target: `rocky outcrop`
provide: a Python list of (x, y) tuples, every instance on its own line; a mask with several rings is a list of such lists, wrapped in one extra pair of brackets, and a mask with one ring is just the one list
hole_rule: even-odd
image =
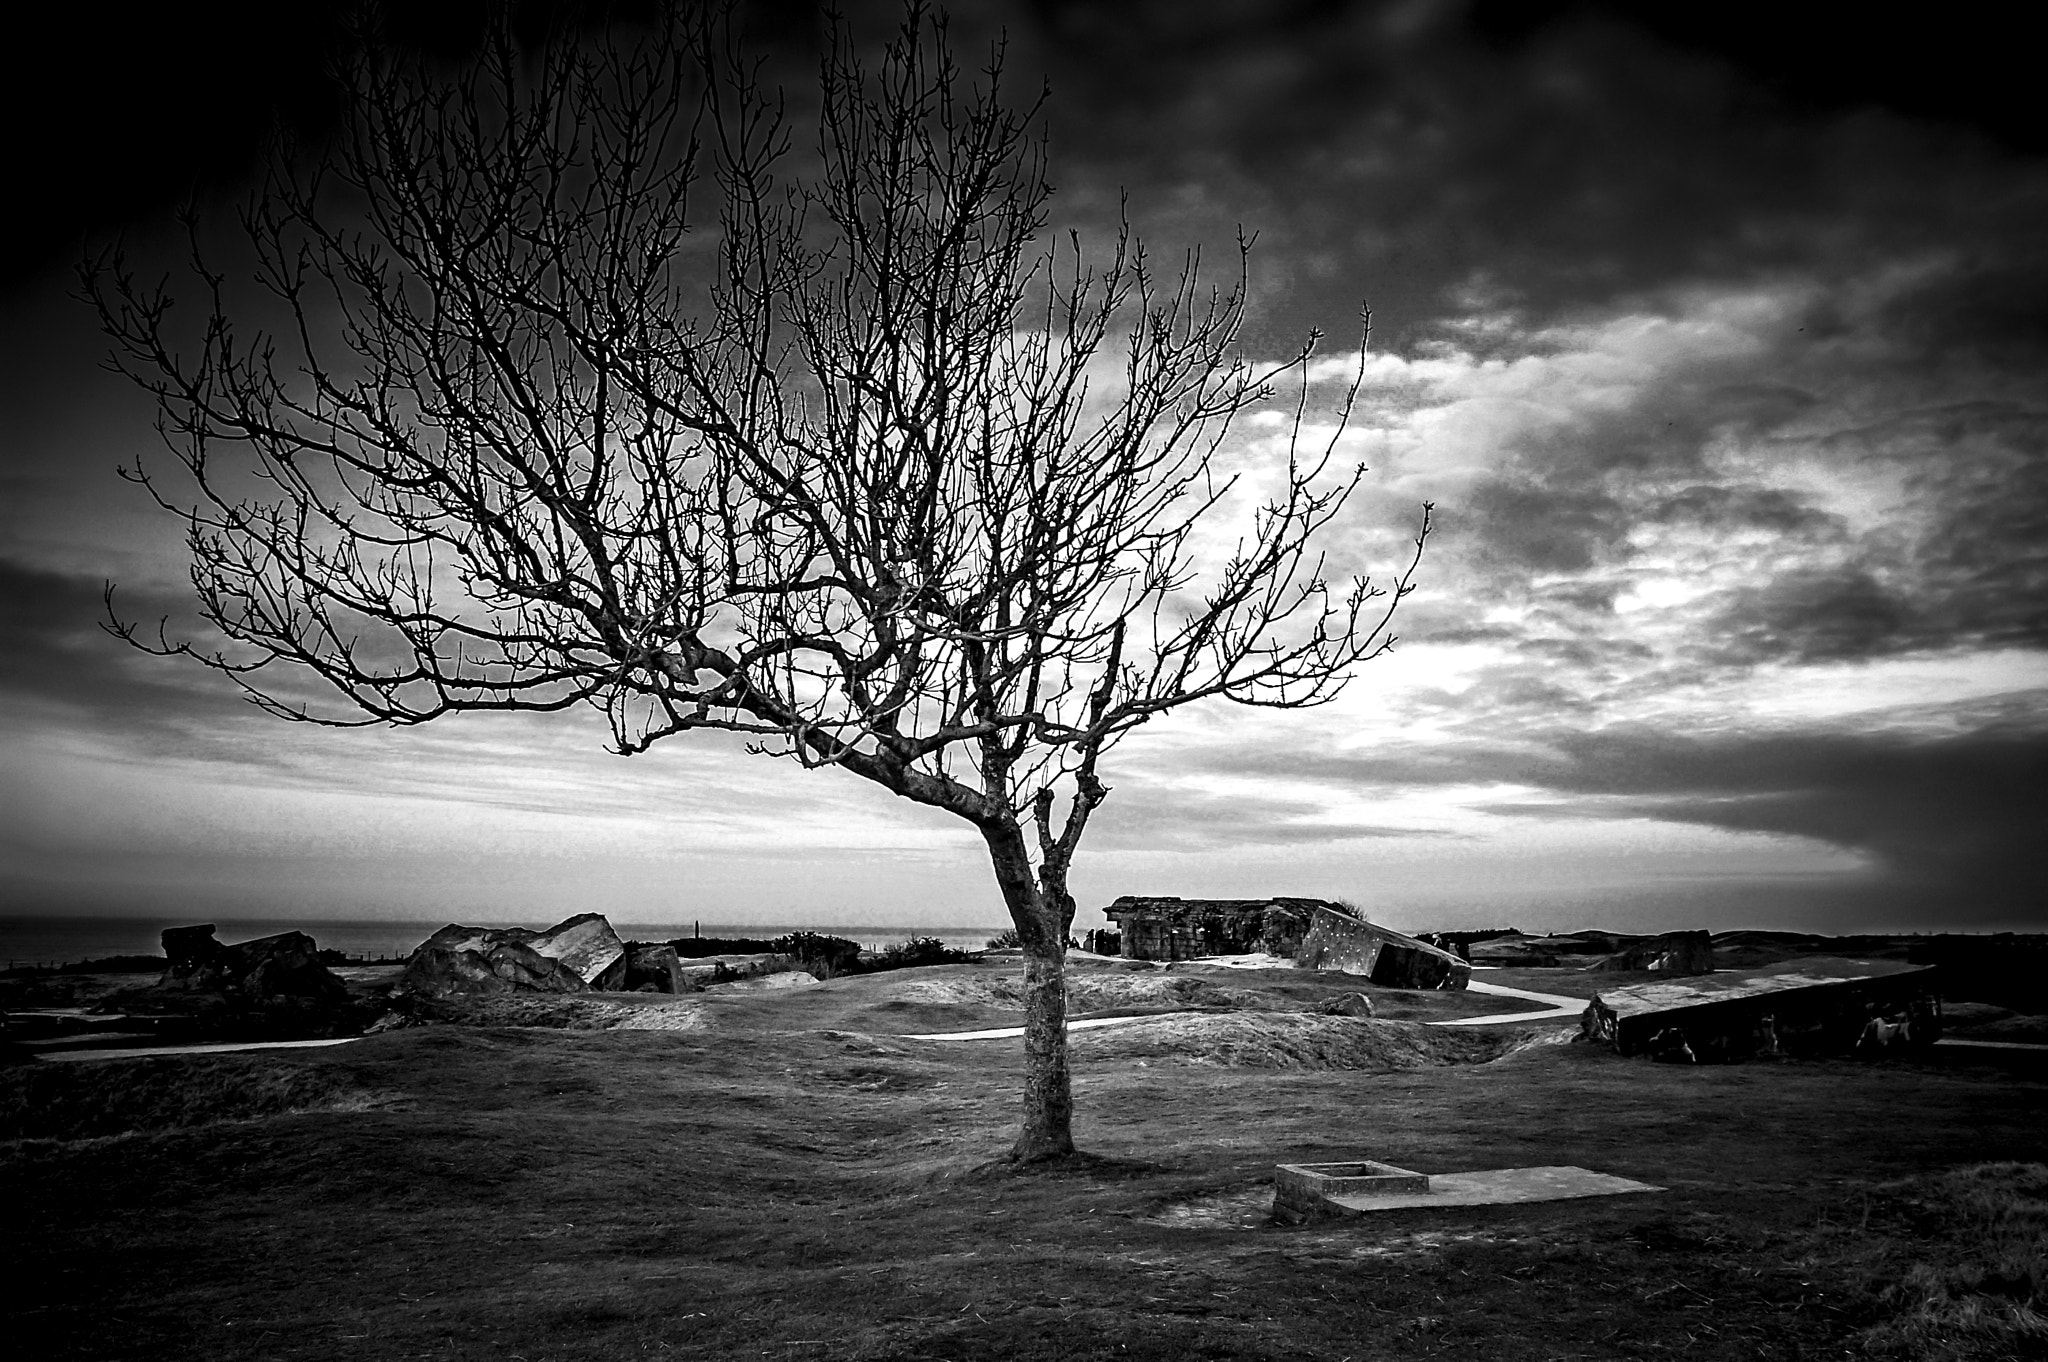
[(1449, 953), (1421, 941), (1331, 907), (1318, 907), (1295, 962), (1299, 967), (1338, 970), (1365, 977), (1382, 986), (1411, 989), (1464, 989), (1469, 982), (1471, 966)]
[(1637, 943), (1593, 965), (1593, 969), (1604, 971), (1652, 971), (1678, 976), (1706, 975), (1714, 972), (1715, 966), (1711, 934), (1704, 930), (1665, 933)]
[(601, 914), (581, 914), (540, 932), (522, 928), (478, 928), (452, 924), (434, 933), (413, 952), (397, 987), (403, 993), (429, 998), (523, 990), (544, 992), (617, 991), (625, 988), (630, 964), (626, 948)]

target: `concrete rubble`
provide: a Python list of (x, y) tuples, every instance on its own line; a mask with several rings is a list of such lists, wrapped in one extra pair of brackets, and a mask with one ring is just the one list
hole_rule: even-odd
[(680, 960), (673, 946), (665, 943), (636, 943), (629, 943), (627, 969), (624, 985), (626, 990), (675, 994), (687, 991)]
[(544, 931), (515, 928), (478, 928), (452, 924), (434, 933), (412, 953), (396, 990), (426, 998), (522, 990), (549, 992), (618, 991), (624, 989), (629, 965), (626, 948), (602, 914), (576, 915)]
[(1332, 969), (1362, 976), (1382, 986), (1411, 989), (1465, 989), (1470, 981), (1471, 966), (1451, 953), (1332, 905), (1315, 908), (1308, 932), (1295, 959), (1298, 967)]
[(1602, 971), (1651, 971), (1677, 976), (1710, 975), (1716, 968), (1711, 934), (1704, 930), (1668, 932), (1637, 942), (1594, 964), (1591, 968)]
[(185, 991), (232, 996), (251, 1003), (287, 1002), (336, 1005), (348, 998), (346, 984), (319, 961), (316, 941), (305, 933), (292, 931), (230, 945), (217, 941), (212, 923), (164, 930), (160, 939), (169, 965), (158, 984), (159, 991)]

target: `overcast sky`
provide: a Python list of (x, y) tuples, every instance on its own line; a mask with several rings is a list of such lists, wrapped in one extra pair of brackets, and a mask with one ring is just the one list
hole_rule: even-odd
[[(1717, 5), (1712, 22), (1671, 6), (1280, 3), (977, 3), (954, 7), (964, 49), (1007, 30), (1012, 74), (1047, 79), (1057, 219), (1099, 235), (1119, 199), (1161, 252), (1256, 231), (1252, 348), (1274, 356), (1320, 326), (1335, 375), (1355, 353), (1358, 304), (1373, 305), (1376, 339), (1349, 443), (1375, 470), (1333, 543), (1341, 559), (1378, 564), (1427, 499), (1441, 526), (1393, 655), (1366, 666), (1340, 704), (1312, 713), (1190, 712), (1119, 747), (1075, 879), (1086, 925), (1118, 893), (1342, 896), (1400, 927), (2048, 929), (2048, 305), (2048, 139), (2029, 108), (2028, 47), (1985, 6), (1952, 5), (1884, 34), (1787, 25), (1798, 6)], [(207, 212), (229, 212), (270, 118), (322, 126), (318, 11), (291, 5), (257, 23), (205, 5), (112, 34), (87, 25), (17, 58), (44, 78), (13, 90), (9, 124), (29, 137), (18, 247), (0, 298), (0, 911), (539, 920), (591, 908), (632, 920), (992, 924), (1002, 912), (972, 831), (858, 782), (679, 738), (631, 760), (606, 755), (601, 722), (481, 716), (405, 731), (316, 732), (263, 718), (213, 675), (128, 652), (96, 628), (107, 579), (140, 616), (188, 613), (178, 528), (113, 473), (154, 442), (149, 404), (102, 371), (92, 315), (66, 295), (82, 244), (125, 229), (142, 252), (163, 249), (171, 204), (195, 182)], [(806, 6), (761, 7), (763, 39), (808, 40)], [(459, 51), (462, 25), (427, 15), (411, 40)]]

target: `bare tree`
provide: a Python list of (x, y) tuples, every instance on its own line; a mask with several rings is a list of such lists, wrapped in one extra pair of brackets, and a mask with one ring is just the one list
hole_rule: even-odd
[[(175, 489), (141, 467), (129, 474), (185, 519), (202, 613), (230, 642), (217, 652), (115, 626), (131, 642), (227, 672), (272, 714), (317, 724), (417, 724), (457, 711), (603, 709), (621, 754), (695, 728), (743, 732), (756, 750), (847, 772), (974, 824), (1025, 952), (1027, 1080), (1018, 1161), (1071, 1152), (1063, 954), (1075, 910), (1068, 870), (1105, 786), (1102, 754), (1152, 716), (1210, 697), (1285, 709), (1327, 702), (1358, 664), (1383, 651), (1429, 527), (1392, 586), (1326, 581), (1314, 544), (1362, 475), (1307, 436), (1308, 344), (1265, 368), (1242, 357), (1245, 241), (1224, 290), (1202, 283), (1194, 257), (1162, 277), (1127, 229), (1091, 264), (1075, 238), (1049, 240), (1041, 107), (1005, 104), (1000, 49), (971, 77), (953, 63), (944, 21), (915, 7), (872, 70), (837, 26), (821, 66), (817, 144), (798, 153), (780, 102), (726, 32), (712, 25), (522, 52), (503, 31), (462, 75), (441, 80), (376, 56), (350, 66), (351, 117), (331, 148), (309, 162), (284, 155), (242, 219), (261, 294), (250, 304), (202, 262), (204, 327), (176, 332), (170, 295), (113, 257), (87, 273), (122, 367), (159, 399), (160, 425), (186, 476)], [(1290, 456), (1229, 551), (1206, 561), (1198, 531), (1229, 509), (1231, 421), (1285, 384), (1292, 390)], [(686, 238), (693, 190), (716, 190), (716, 244)], [(281, 673), (315, 677), (342, 709), (311, 706)]]

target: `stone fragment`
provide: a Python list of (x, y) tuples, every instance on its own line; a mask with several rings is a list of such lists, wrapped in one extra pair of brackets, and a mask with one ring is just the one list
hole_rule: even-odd
[(688, 991), (682, 972), (681, 963), (673, 946), (666, 944), (631, 943), (628, 948), (624, 987), (630, 991), (651, 991), (672, 994)]
[(527, 943), (535, 952), (557, 961), (572, 971), (593, 991), (615, 991), (623, 988), (628, 967), (627, 949), (603, 914), (587, 913), (572, 917), (543, 932), (536, 934)]

